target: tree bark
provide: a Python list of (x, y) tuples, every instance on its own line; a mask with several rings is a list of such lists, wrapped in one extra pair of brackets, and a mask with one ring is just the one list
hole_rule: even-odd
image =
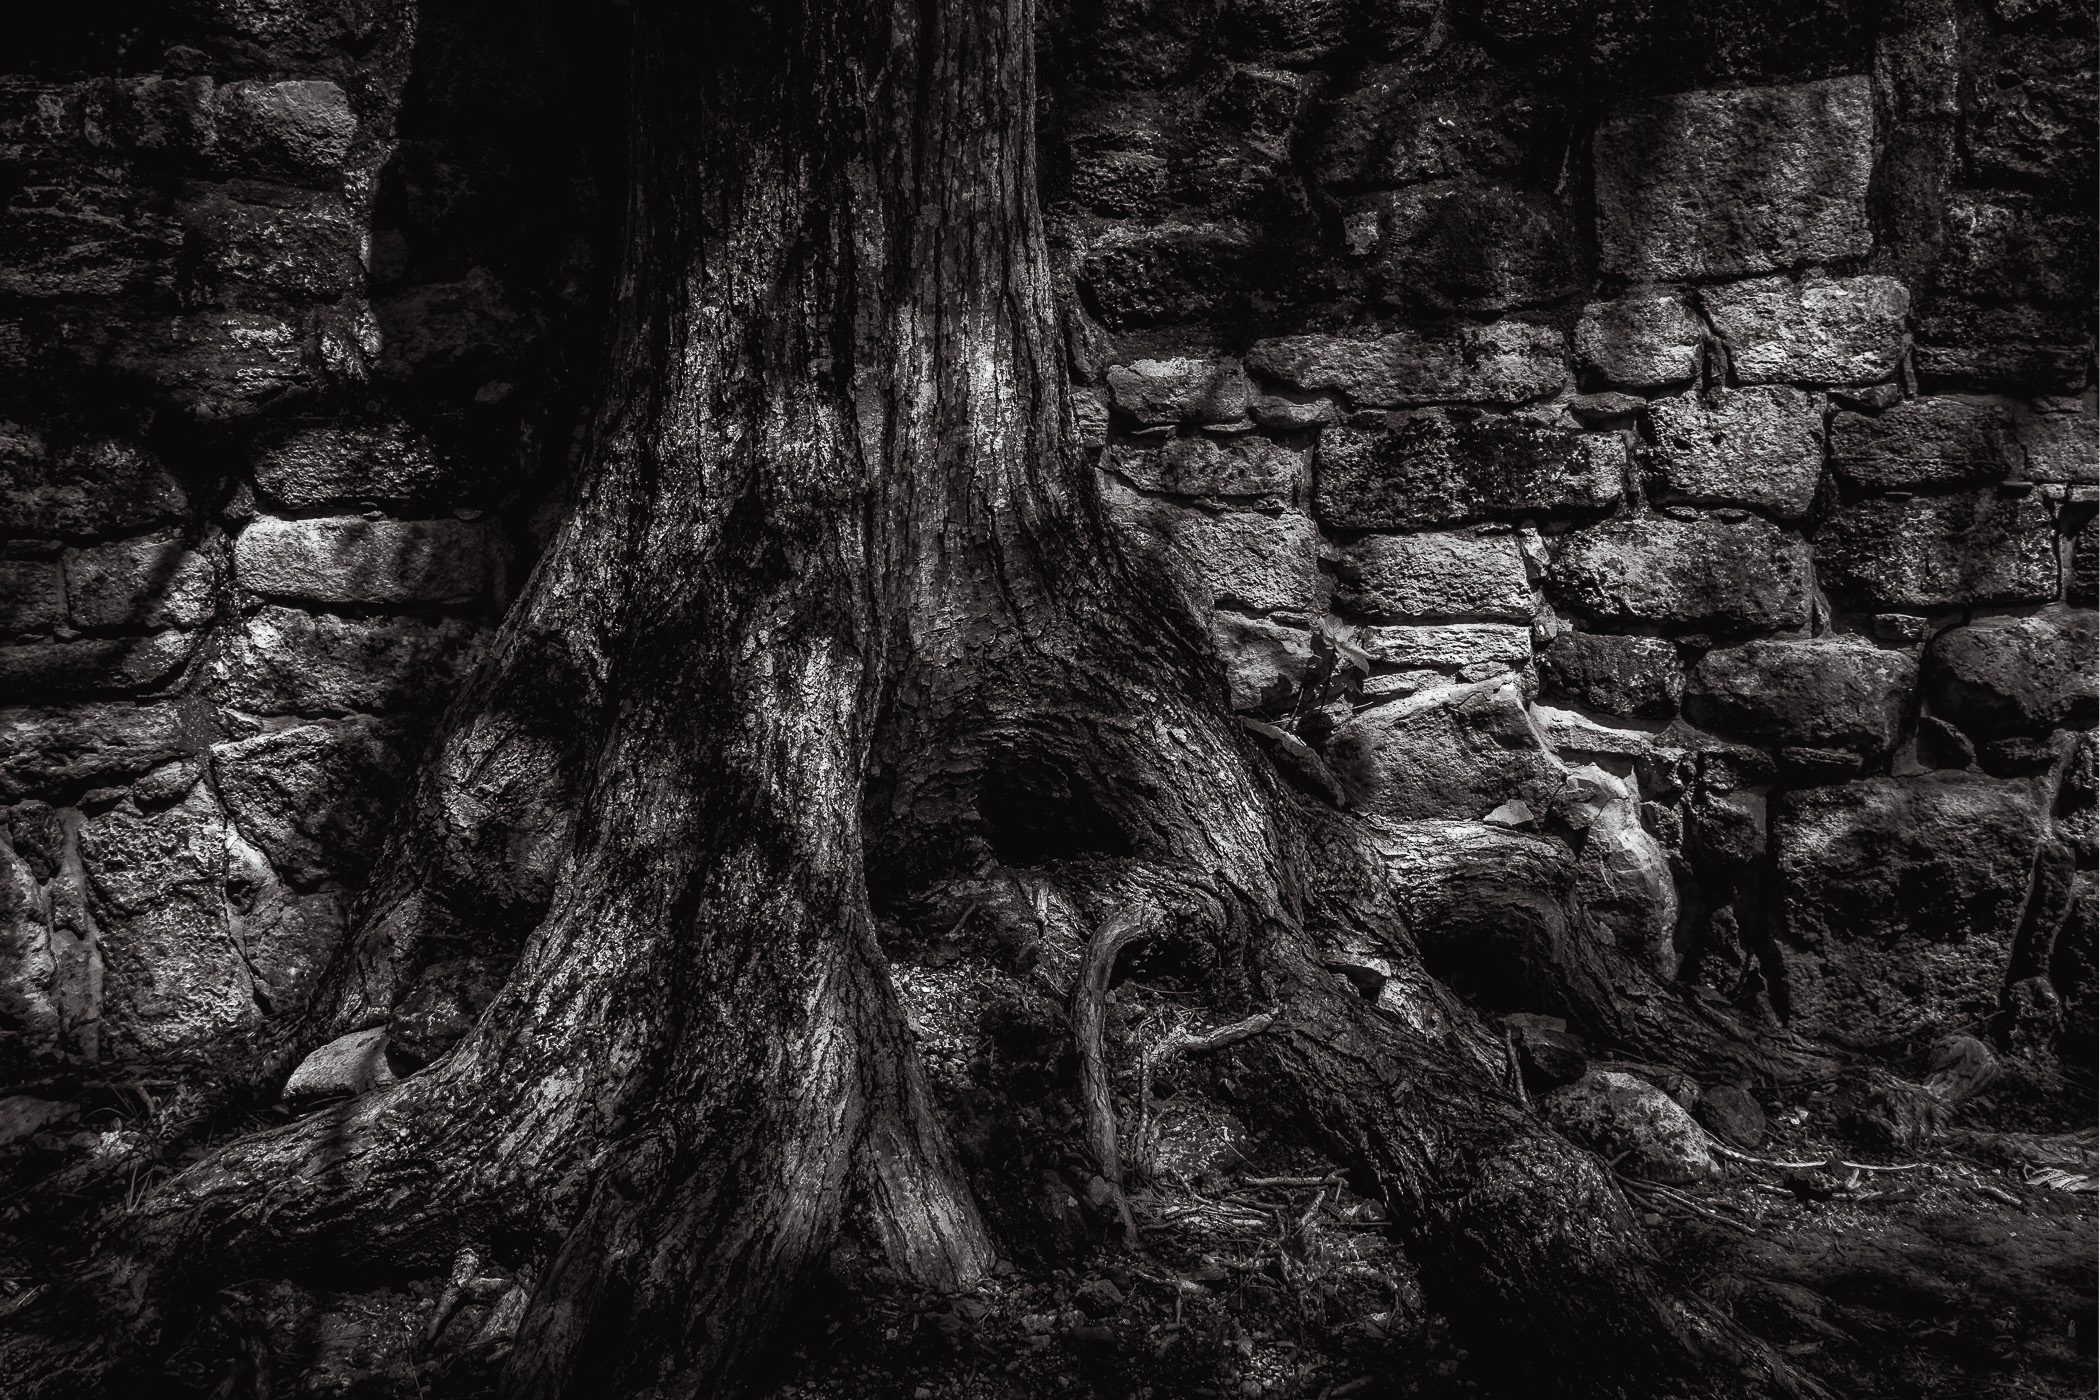
[[(1116, 538), (1074, 447), (1035, 186), (1031, 6), (1026, 1), (647, 7), (637, 20), (629, 229), (608, 392), (587, 477), (480, 674), (455, 708), (308, 1037), (382, 1019), (420, 964), (475, 939), (519, 953), (506, 989), (454, 1051), (388, 1090), (222, 1149), (153, 1193), (95, 1278), (133, 1310), (124, 1345), (77, 1353), (35, 1393), (89, 1393), (152, 1358), (216, 1281), (291, 1271), (320, 1250), (346, 1269), (439, 1272), (462, 1242), (509, 1238), (549, 1256), (501, 1385), (506, 1396), (713, 1394), (734, 1383), (860, 1191), (894, 1262), (926, 1284), (954, 1288), (988, 1269), (993, 1249), (930, 1102), (873, 929), (869, 870), (886, 896), (1001, 864), (1043, 864), (1101, 916), (1143, 905), (1219, 949), (1217, 1001), (1279, 1007), (1278, 1023), (1245, 1044), (1280, 1106), (1384, 1187), (1447, 1309), (1480, 1338), (1531, 1337), (1509, 1367), (1542, 1366), (1566, 1394), (1766, 1393), (1786, 1386), (1785, 1368), (1729, 1321), (1668, 1291), (1602, 1166), (1558, 1139), (1507, 1094), (1472, 1013), (1434, 981), (1397, 912), (1344, 911), (1318, 888), (1341, 865), (1385, 861), (1368, 826), (1288, 799), (1231, 718), (1199, 624), (1162, 568)], [(1369, 938), (1394, 974), (1376, 1006), (1322, 966), (1326, 954)]]

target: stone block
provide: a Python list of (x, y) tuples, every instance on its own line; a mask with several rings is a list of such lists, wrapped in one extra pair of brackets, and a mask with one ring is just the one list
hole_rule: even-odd
[(262, 852), (287, 882), (308, 887), (326, 878), (358, 879), (377, 855), (386, 824), (407, 782), (410, 764), (420, 746), (421, 733), (396, 723), (359, 719), (304, 724), (216, 744), (212, 750), (219, 788), (241, 836)]
[(1115, 408), (1144, 427), (1183, 422), (1195, 425), (1232, 423), (1246, 418), (1249, 387), (1246, 375), (1238, 359), (1177, 358), (1162, 360), (1141, 359), (1130, 364), (1110, 366), (1106, 376)]
[(2100, 423), (2090, 413), (2072, 412), (2021, 415), (2015, 422), (2015, 435), (2024, 454), (2026, 475), (2036, 481), (2087, 485), (2100, 484)]
[(1551, 328), (1519, 321), (1503, 321), (1484, 326), (1466, 325), (1449, 334), (1425, 335), (1408, 329), (1374, 339), (1314, 334), (1259, 341), (1246, 356), (1247, 367), (1285, 385), (1303, 390), (1336, 389), (1360, 407), (1395, 407), (1452, 400), (1513, 405), (1553, 395), (1568, 381), (1562, 333)]
[(1309, 517), (1294, 511), (1266, 514), (1243, 512), (1209, 512), (1162, 507), (1151, 512), (1149, 518), (1189, 559), (1219, 605), (1257, 612), (1281, 610), (1307, 614), (1315, 610), (1321, 586), (1318, 564), (1321, 547), (1319, 531)]
[(392, 422), (364, 423), (332, 421), (297, 425), (265, 437), (254, 461), (254, 476), (258, 494), (266, 501), (292, 509), (305, 509), (343, 502), (395, 503), (453, 499), (453, 475), (426, 437), (404, 423)]
[(330, 714), (441, 709), (478, 659), (485, 632), (462, 619), (354, 618), (267, 605), (245, 618), (215, 666), (222, 703), (253, 715)]
[(0, 693), (22, 698), (53, 696), (81, 696), (139, 691), (166, 680), (192, 656), (202, 639), (202, 632), (169, 630), (141, 636), (39, 642), (0, 648)]
[(146, 814), (125, 802), (85, 822), (79, 834), (80, 856), (88, 878), (103, 963), (101, 1035), (121, 1053), (161, 1055), (184, 1051), (210, 1056), (226, 1054), (231, 1039), (261, 1020), (248, 968), (229, 932), (224, 887), (227, 862), (226, 825), (208, 790), (200, 785), (177, 805)]
[(1888, 276), (1864, 276), (1845, 278), (1808, 277), (1798, 282), (1783, 276), (1701, 288), (1701, 301), (1719, 337), (1728, 349), (1731, 369), (1740, 383), (1864, 384), (1894, 376), (1905, 350), (1909, 295), (1904, 284)]
[(363, 289), (366, 273), (360, 246), (368, 230), (341, 193), (237, 182), (225, 185), (209, 185), (179, 205), (190, 275), (222, 299), (256, 293), (309, 302), (331, 302)]
[(1809, 618), (1810, 555), (1807, 545), (1760, 518), (1727, 521), (1713, 516), (1688, 521), (1650, 517), (1612, 520), (1567, 535), (1546, 576), (1552, 592), (1571, 607), (1599, 619), (1721, 632), (1804, 626)]
[(306, 327), (264, 312), (212, 310), (123, 324), (100, 355), (104, 367), (148, 387), (177, 410), (202, 423), (237, 422), (297, 400), (316, 386), (319, 351), (312, 324)]
[(1539, 1110), (1556, 1128), (1572, 1140), (1622, 1164), (1629, 1175), (1660, 1183), (1687, 1184), (1721, 1178), (1725, 1169), (1691, 1115), (1661, 1089), (1629, 1074), (1592, 1069), (1575, 1083), (1540, 1097)]
[(33, 632), (63, 624), (67, 617), (64, 587), (59, 565), (54, 559), (0, 559), (0, 633)]
[(1531, 722), (1520, 687), (1514, 681), (1491, 679), (1479, 683), (1439, 687), (1362, 711), (1328, 739), (1323, 756), (1354, 807), (1404, 821), (1438, 818), (1479, 819), (1509, 800), (1523, 800), (1540, 811), (1561, 783), (1562, 769)]
[(236, 575), (242, 588), (261, 594), (320, 602), (376, 605), (465, 604), (488, 601), (499, 589), (500, 567), (497, 542), (486, 524), (449, 519), (401, 520), (341, 516), (295, 520), (260, 518), (250, 524), (234, 541)]
[(251, 80), (220, 85), (212, 97), (218, 156), (236, 171), (312, 178), (342, 171), (357, 133), (357, 123), (344, 90), (327, 80)]
[(98, 439), (53, 452), (41, 434), (24, 424), (0, 422), (0, 532), (17, 535), (96, 535), (181, 519), (189, 506), (181, 486), (150, 453), (121, 439)]
[(1158, 446), (1119, 443), (1110, 450), (1114, 470), (1144, 490), (1189, 496), (1256, 499), (1289, 502), (1297, 498), (1307, 473), (1306, 452), (1287, 448), (1260, 434), (1240, 434), (1221, 442), (1205, 436), (1175, 437)]
[(64, 569), (70, 613), (74, 625), (82, 628), (145, 627), (195, 627), (210, 619), (216, 609), (220, 558), (214, 550), (195, 548), (176, 530), (165, 531), (64, 552)]
[(1608, 115), (1594, 137), (1599, 244), (1604, 271), (1637, 280), (1722, 277), (1783, 270), (1801, 262), (1827, 262), (1865, 255), (1872, 247), (1866, 200), (1873, 159), (1874, 128), (1870, 79), (1846, 76), (1797, 85), (1698, 91), (1635, 100)]
[(1833, 413), (1829, 429), (1832, 469), (1849, 485), (1875, 491), (1912, 490), (1922, 487), (1982, 484), (2012, 475), (2018, 459), (2012, 416), (2003, 405), (1989, 401), (1947, 397), (1928, 397), (1898, 402), (1876, 415), (1844, 411)]
[(1705, 328), (1697, 315), (1674, 292), (1633, 292), (1615, 301), (1586, 304), (1574, 333), (1577, 363), (1585, 378), (1628, 387), (1645, 388), (1684, 383), (1697, 376)]
[(1750, 739), (1765, 745), (1842, 749), (1875, 760), (1895, 747), (1916, 686), (1918, 662), (1911, 650), (1883, 650), (1862, 638), (1762, 638), (1739, 647), (1710, 650), (1694, 669), (1684, 696), (1684, 710), (1692, 721), (1720, 734)]
[(1975, 1022), (1996, 1012), (2043, 825), (2029, 785), (1971, 774), (1938, 772), (1907, 778), (1870, 777), (1853, 783), (1788, 791), (1775, 799), (1771, 830), (1778, 875), (1778, 930), (1783, 941), (1792, 1026), (1867, 1046)]
[(2043, 736), (2058, 728), (2087, 729), (2096, 722), (2096, 617), (2092, 612), (2055, 611), (2027, 617), (1989, 617), (1940, 632), (1927, 651), (1924, 689), (1935, 716), (1955, 723), (1975, 739), (1984, 740), (2015, 736)]
[(1837, 604), (1869, 611), (1924, 611), (1963, 606), (2044, 602), (2055, 596), (2057, 575), (2048, 507), (2037, 494), (2007, 495), (1986, 491), (1907, 499), (1871, 498), (1840, 507), (1815, 539), (1816, 556), (1825, 587)]
[(1379, 619), (1434, 618), (1529, 622), (1535, 607), (1522, 551), (1514, 534), (1481, 535), (1462, 532), (1368, 536), (1346, 549), (1340, 565), (1336, 604), (1351, 613)]
[(1602, 510), (1616, 503), (1623, 494), (1627, 451), (1617, 434), (1577, 434), (1502, 417), (1435, 409), (1388, 415), (1383, 428), (1334, 427), (1322, 431), (1315, 457), (1316, 511), (1325, 525), (1350, 529), (1411, 529), (1563, 510)]
[(2011, 392), (2076, 394), (2086, 387), (2093, 346), (2085, 311), (2027, 305), (1982, 305), (1953, 298), (1937, 297), (1918, 317), (1913, 361), (1923, 385), (1931, 389), (2000, 389)]
[(1470, 178), (1415, 184), (1379, 196), (1380, 233), (1372, 274), (1375, 287), (1389, 303), (1438, 311), (1489, 313), (1562, 300), (1581, 290), (1586, 281), (1581, 241), (1563, 204), (1551, 194)]
[(12, 801), (33, 795), (68, 796), (84, 790), (125, 782), (185, 753), (183, 714), (174, 703), (97, 702), (60, 707), (0, 709), (0, 797)]
[(1499, 623), (1452, 623), (1426, 626), (1371, 626), (1360, 629), (1355, 639), (1378, 667), (1413, 671), (1430, 670), (1456, 674), (1466, 680), (1478, 680), (1499, 672), (1521, 670), (1532, 661), (1531, 627)]
[(1766, 510), (1786, 520), (1806, 515), (1820, 482), (1823, 457), (1823, 409), (1820, 397), (1788, 386), (1771, 385), (1740, 389), (1723, 389), (1651, 401), (1648, 411), (1656, 442), (1646, 457), (1658, 498), (1707, 505), (1741, 505)]
[(1665, 718), (1676, 713), (1684, 690), (1685, 676), (1675, 643), (1663, 638), (1566, 631), (1554, 639), (1538, 659), (1541, 682), (1550, 690), (1583, 706), (1613, 714), (1647, 718)]

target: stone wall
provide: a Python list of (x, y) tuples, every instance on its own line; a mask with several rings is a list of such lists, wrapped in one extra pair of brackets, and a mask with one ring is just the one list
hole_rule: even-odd
[[(1875, 1044), (1984, 1021), (2037, 1047), (2093, 1034), (2094, 48), (2090, 15), (2052, 2), (1714, 5), (1674, 18), (1637, 3), (1101, 0), (1045, 9), (1043, 163), (1083, 432), (1113, 514), (1208, 607), (1233, 700), (1303, 783), (1383, 821), (1459, 821), (1557, 833), (1579, 851), (1584, 895), (1604, 926), (1664, 972), (1827, 1036)], [(194, 0), (116, 19), (80, 18), (0, 87), (0, 805), (0, 1072), (15, 1086), (85, 1075), (261, 1074), (272, 1030), (300, 1006), (385, 836), (390, 803), (532, 557), (587, 419), (620, 171), (618, 12), (459, 0)]]
[[(383, 841), (392, 806), (444, 706), (487, 638), (548, 523), (545, 505), (580, 436), (600, 334), (597, 286), (620, 147), (617, 26), (564, 34), (575, 19), (547, 5), (199, 2), (55, 20), (50, 42), (16, 53), (42, 67), (0, 78), (0, 815), (0, 1073), (13, 1084), (54, 1075), (262, 1074), (272, 1034), (301, 1006)], [(569, 94), (594, 82), (615, 96), (608, 110), (573, 111)]]
[(1662, 973), (1838, 1042), (1894, 1049), (1955, 1028), (2092, 1051), (2095, 512), (2093, 24), (2083, 9), (2046, 3), (1723, 6), (1673, 20), (1639, 6), (1110, 3), (1054, 27), (1052, 235), (1067, 268), (1082, 416), (1114, 512), (1207, 598), (1236, 707), (1309, 743), (1323, 764), (1300, 780), (1369, 814), (1552, 831), (1575, 845), (1591, 910)]

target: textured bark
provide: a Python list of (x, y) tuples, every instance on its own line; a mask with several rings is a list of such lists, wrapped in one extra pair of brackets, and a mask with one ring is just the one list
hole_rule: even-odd
[[(1073, 441), (1035, 192), (1030, 5), (656, 7), (638, 21), (630, 226), (608, 399), (589, 472), (482, 673), (459, 701), (308, 1037), (382, 1019), (420, 965), (461, 945), (520, 950), (507, 987), (463, 1043), (424, 1071), (331, 1112), (226, 1147), (152, 1194), (98, 1276), (138, 1302), (125, 1345), (78, 1353), (36, 1393), (86, 1392), (153, 1358), (218, 1281), (289, 1271), (317, 1252), (369, 1273), (437, 1272), (463, 1242), (512, 1237), (551, 1253), (502, 1382), (507, 1396), (714, 1394), (738, 1377), (860, 1190), (894, 1261), (926, 1284), (954, 1287), (988, 1268), (992, 1248), (931, 1108), (874, 933), (868, 870), (885, 898), (985, 864), (1048, 864), (1103, 915), (1140, 905), (1219, 950), (1217, 1001), (1279, 1007), (1278, 1023), (1246, 1043), (1280, 1105), (1382, 1185), (1453, 1313), (1485, 1339), (1523, 1329), (1538, 1342), (1508, 1366), (1547, 1366), (1565, 1394), (1766, 1393), (1786, 1380), (1770, 1353), (1723, 1318), (1668, 1292), (1601, 1165), (1555, 1137), (1500, 1086), (1501, 1052), (1429, 973), (1396, 908), (1339, 915), (1315, 888), (1337, 862), (1385, 860), (1368, 829), (1287, 799), (1230, 716), (1200, 628), (1167, 574), (1111, 535)], [(1375, 1006), (1321, 964), (1366, 939), (1392, 973)]]

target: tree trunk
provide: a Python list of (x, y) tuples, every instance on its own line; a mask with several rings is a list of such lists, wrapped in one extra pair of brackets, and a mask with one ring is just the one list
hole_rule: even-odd
[[(1084, 908), (1174, 925), (1220, 950), (1218, 1000), (1277, 1007), (1277, 1025), (1246, 1043), (1278, 1102), (1384, 1187), (1447, 1309), (1512, 1371), (1542, 1366), (1565, 1394), (1764, 1393), (1788, 1384), (1772, 1355), (1721, 1317), (1669, 1293), (1601, 1164), (1556, 1138), (1507, 1094), (1471, 1013), (1433, 981), (1395, 910), (1322, 898), (1323, 871), (1381, 857), (1366, 826), (1286, 797), (1231, 717), (1201, 630), (1166, 573), (1116, 539), (1073, 442), (1035, 187), (1030, 4), (810, 4), (650, 7), (637, 21), (629, 229), (611, 378), (589, 472), (480, 675), (455, 708), (308, 1037), (382, 1019), (417, 967), (460, 945), (519, 949), (509, 983), (469, 1037), (436, 1064), (344, 1108), (230, 1145), (154, 1192), (96, 1277), (135, 1302), (124, 1344), (77, 1351), (36, 1393), (89, 1393), (174, 1342), (186, 1309), (219, 1281), (288, 1271), (319, 1250), (348, 1268), (399, 1275), (439, 1270), (463, 1241), (516, 1239), (549, 1256), (502, 1384), (506, 1396), (711, 1394), (734, 1382), (860, 1191), (895, 1264), (931, 1286), (958, 1286), (988, 1269), (993, 1249), (933, 1111), (873, 930), (868, 869), (891, 891), (1043, 859)], [(1328, 952), (1369, 938), (1395, 974), (1375, 1006), (1321, 964)]]

